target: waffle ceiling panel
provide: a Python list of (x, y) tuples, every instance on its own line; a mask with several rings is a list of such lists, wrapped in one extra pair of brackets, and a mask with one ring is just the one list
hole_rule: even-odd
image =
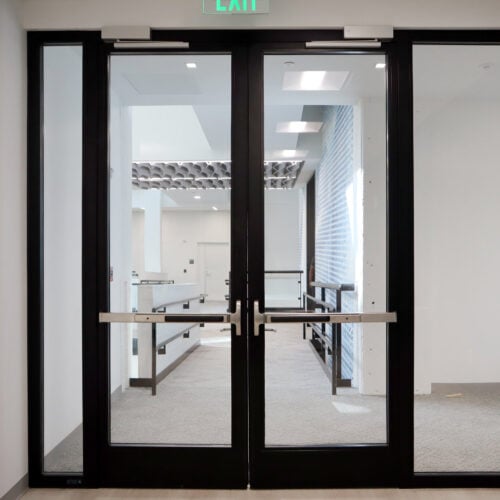
[[(132, 167), (132, 183), (135, 188), (144, 189), (159, 189), (170, 190), (179, 189), (184, 190), (231, 189), (231, 162), (202, 161), (194, 162), (133, 162)], [(270, 189), (288, 189), (293, 188), (303, 166), (304, 161), (272, 161), (264, 163), (264, 170), (265, 188)]]

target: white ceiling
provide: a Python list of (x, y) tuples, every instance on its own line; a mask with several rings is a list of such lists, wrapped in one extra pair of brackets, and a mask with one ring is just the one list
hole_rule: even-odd
[[(130, 106), (139, 107), (134, 113), (133, 161), (174, 160), (226, 160), (230, 158), (231, 90), (231, 61), (228, 55), (155, 55), (141, 56), (120, 55), (112, 57), (111, 84), (124, 103)], [(291, 56), (271, 55), (265, 57), (264, 67), (265, 77), (265, 138), (266, 160), (276, 160), (283, 159), (279, 152), (285, 149), (296, 149), (299, 134), (276, 133), (277, 123), (303, 120), (304, 106), (328, 106), (342, 104), (353, 104), (363, 97), (383, 96), (385, 91), (385, 71), (375, 69), (375, 64), (384, 60), (383, 55), (309, 55)], [(307, 70), (340, 71), (350, 72), (341, 91), (283, 91), (284, 72), (298, 72)], [(317, 159), (319, 151), (309, 151), (308, 159)], [(197, 69), (189, 69), (185, 66), (189, 62), (197, 63)]]
[[(132, 107), (133, 137), (132, 141), (133, 161), (192, 161), (229, 160), (231, 135), (231, 58), (227, 55), (116, 55), (111, 58), (111, 88), (120, 98), (124, 105)], [(384, 61), (383, 55), (268, 55), (264, 62), (265, 88), (265, 160), (283, 160), (283, 150), (303, 149), (306, 162), (297, 185), (303, 185), (314, 171), (321, 153), (320, 134), (277, 133), (276, 129), (279, 122), (307, 120), (321, 122), (324, 106), (353, 104), (363, 97), (385, 97), (385, 71), (375, 69), (375, 63)], [(345, 71), (349, 73), (342, 89), (338, 91), (295, 91), (283, 90), (284, 74), (288, 71)], [(228, 208), (228, 193), (217, 191), (208, 194), (204, 192), (203, 200), (195, 200), (192, 193), (165, 193), (165, 208), (178, 208), (183, 205), (192, 209), (200, 205), (209, 209), (213, 206)], [(185, 67), (188, 62), (196, 62), (196, 70)]]

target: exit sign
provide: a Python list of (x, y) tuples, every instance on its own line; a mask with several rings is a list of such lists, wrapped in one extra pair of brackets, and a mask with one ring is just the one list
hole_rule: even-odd
[(220, 14), (224, 15), (231, 14), (258, 14), (269, 13), (270, 9), (270, 0), (203, 0), (203, 12), (206, 14)]

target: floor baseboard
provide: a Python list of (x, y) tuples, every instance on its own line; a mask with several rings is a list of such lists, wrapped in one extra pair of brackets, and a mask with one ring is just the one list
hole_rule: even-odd
[(22, 496), (29, 488), (29, 477), (27, 473), (0, 499), (1, 500), (16, 500)]

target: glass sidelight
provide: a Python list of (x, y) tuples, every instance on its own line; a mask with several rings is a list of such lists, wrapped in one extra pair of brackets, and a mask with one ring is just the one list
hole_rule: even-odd
[(83, 473), (82, 359), (82, 83), (82, 47), (78, 45), (43, 46), (43, 98), (42, 102), (43, 118), (43, 283), (43, 473)]
[[(266, 293), (261, 316), (255, 311), (265, 331), (265, 443), (267, 447), (300, 446), (333, 446), (343, 444), (387, 444), (387, 345), (386, 322), (395, 321), (395, 314), (377, 314), (386, 311), (387, 137), (386, 63), (384, 54), (356, 55), (291, 55), (265, 55), (264, 63), (265, 155), (264, 160)], [(267, 285), (270, 272), (290, 273), (294, 280), (275, 279), (273, 288)], [(301, 286), (291, 301), (290, 293), (297, 290), (297, 281)]]
[(231, 413), (231, 324), (238, 320), (229, 314), (231, 245), (231, 57), (226, 55), (160, 55), (144, 56), (116, 55), (111, 57), (110, 106), (110, 311), (130, 314), (101, 317), (111, 322), (109, 372), (110, 442), (114, 444), (142, 444), (231, 446)]
[(498, 361), (500, 338), (494, 318), (498, 311), (500, 271), (498, 260), (500, 245), (498, 226), (500, 172), (498, 168), (498, 146), (500, 139), (500, 47), (496, 45), (417, 45), (413, 47), (415, 214), (415, 331), (414, 462), (415, 472), (498, 472), (500, 468), (500, 365)]

